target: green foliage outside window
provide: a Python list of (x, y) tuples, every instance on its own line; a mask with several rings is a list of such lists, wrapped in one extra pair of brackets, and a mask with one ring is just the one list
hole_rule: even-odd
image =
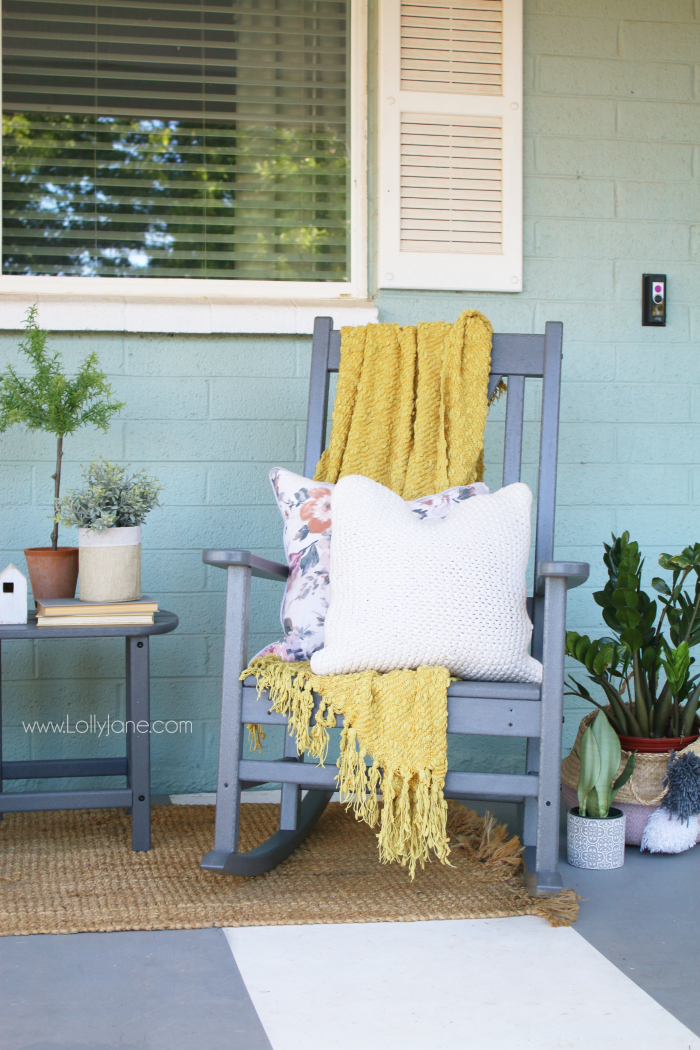
[(151, 120), (72, 114), (7, 113), (3, 115), (3, 273), (94, 276), (217, 277), (256, 280), (343, 280), (348, 278), (348, 240), (349, 162), (346, 144), (331, 130), (247, 124), (241, 126), (173, 119)]

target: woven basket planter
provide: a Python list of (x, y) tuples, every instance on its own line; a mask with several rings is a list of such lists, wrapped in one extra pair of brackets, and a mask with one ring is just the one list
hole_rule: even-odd
[[(670, 751), (654, 754), (636, 753), (634, 774), (621, 789), (613, 804), (626, 815), (625, 832), (625, 842), (629, 845), (640, 845), (643, 831), (650, 816), (659, 806), (666, 792), (662, 782), (667, 770)], [(594, 711), (584, 717), (580, 725), (572, 752), (563, 760), (561, 773), (564, 799), (567, 809), (575, 808), (578, 804), (578, 790), (580, 741), (585, 730), (593, 721), (598, 711)], [(681, 754), (691, 751), (700, 757), (700, 739), (677, 753)], [(623, 749), (621, 761), (616, 777), (621, 773), (630, 754)]]

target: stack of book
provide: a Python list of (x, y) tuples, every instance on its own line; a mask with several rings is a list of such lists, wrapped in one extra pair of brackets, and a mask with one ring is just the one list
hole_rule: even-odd
[(145, 595), (140, 600), (109, 604), (84, 602), (77, 599), (36, 599), (37, 627), (93, 627), (139, 625), (146, 625), (154, 623), (154, 615), (158, 608), (158, 603)]

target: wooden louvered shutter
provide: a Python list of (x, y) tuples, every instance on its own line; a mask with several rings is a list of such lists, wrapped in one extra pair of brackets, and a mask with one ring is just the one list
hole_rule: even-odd
[(379, 173), (377, 286), (382, 288), (506, 291), (522, 290), (522, 0), (381, 0), (379, 39)]

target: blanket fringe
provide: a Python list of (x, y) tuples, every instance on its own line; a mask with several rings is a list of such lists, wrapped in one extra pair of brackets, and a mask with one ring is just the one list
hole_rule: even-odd
[(397, 770), (388, 770), (384, 772), (382, 792), (383, 798), (380, 831), (378, 837), (380, 860), (384, 863), (398, 861), (403, 867), (408, 863), (410, 878), (414, 879), (417, 864), (424, 868), (432, 852), (442, 864), (449, 864), (448, 858), (450, 850), (447, 833), (447, 804), (443, 794), (442, 783), (428, 770), (423, 770), (417, 774), (409, 775)]
[(324, 738), (322, 725), (317, 724), (321, 732), (311, 736), (310, 723), (313, 710), (313, 695), (309, 682), (311, 674), (309, 661), (292, 663), (281, 661), (277, 656), (269, 655), (254, 659), (241, 675), (241, 681), (254, 674), (258, 697), (265, 690), (269, 691), (272, 710), (288, 719), (288, 734), (296, 736), (297, 748), (299, 756), (306, 751), (322, 763), (328, 744), (327, 731)]
[(262, 754), (263, 750), (262, 745), (266, 737), (265, 731), (261, 725), (257, 724), (247, 724), (249, 750), (258, 752)]
[(507, 379), (501, 378), (488, 401), (488, 407), (489, 407), (500, 399), (503, 395), (507, 393)]
[[(376, 760), (368, 764), (368, 752), (345, 713), (345, 724), (341, 734), (336, 781), (341, 801), (353, 809), (355, 817), (374, 827), (379, 823), (378, 841), (380, 860), (384, 863), (397, 862), (407, 867), (413, 880), (418, 863), (423, 868), (433, 853), (441, 863), (448, 863), (447, 804), (443, 792), (444, 780), (429, 770), (382, 769)], [(315, 718), (313, 689), (321, 690), (320, 679), (312, 675), (309, 662), (285, 663), (275, 656), (270, 655), (254, 659), (240, 677), (255, 676), (258, 695), (268, 689), (272, 709), (287, 718), (290, 735), (295, 735), (299, 754), (306, 752), (323, 766), (329, 746), (329, 729), (335, 727), (337, 714), (332, 699), (322, 696)], [(261, 745), (261, 726), (248, 726), (251, 745)], [(380, 808), (379, 799), (381, 793), (383, 802)]]

